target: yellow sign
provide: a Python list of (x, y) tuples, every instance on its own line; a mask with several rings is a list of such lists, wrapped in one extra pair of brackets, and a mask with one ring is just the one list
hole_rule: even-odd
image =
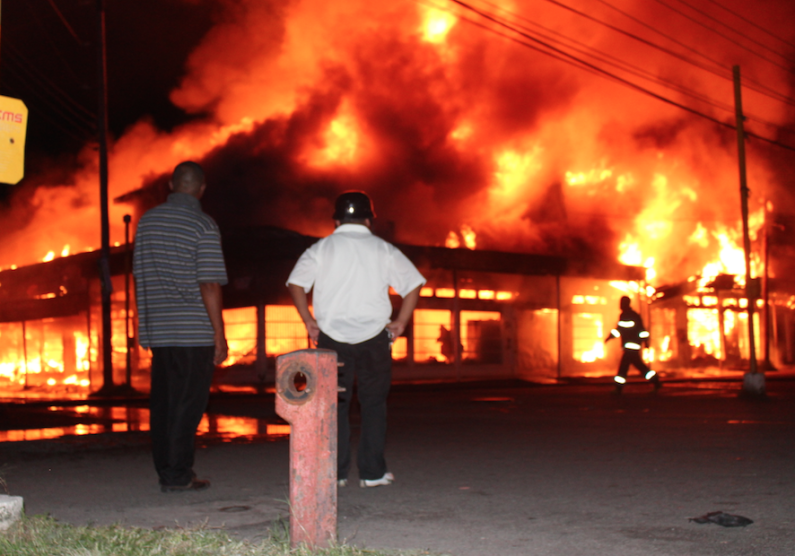
[(24, 160), (26, 133), (28, 118), (28, 109), (21, 100), (0, 95), (0, 183), (17, 184), (24, 176)]

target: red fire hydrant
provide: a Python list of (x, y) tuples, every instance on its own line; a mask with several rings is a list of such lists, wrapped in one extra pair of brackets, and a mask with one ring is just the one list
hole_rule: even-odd
[(308, 349), (288, 353), (277, 358), (276, 371), (276, 413), (290, 423), (290, 532), (292, 548), (305, 544), (311, 547), (326, 547), (336, 539), (337, 511), (337, 355), (335, 351), (320, 349)]

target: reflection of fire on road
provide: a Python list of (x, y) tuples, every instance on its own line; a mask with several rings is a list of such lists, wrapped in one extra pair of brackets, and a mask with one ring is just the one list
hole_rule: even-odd
[[(15, 430), (0, 431), (0, 442), (11, 442), (52, 439), (67, 436), (80, 436), (114, 432), (145, 432), (149, 430), (149, 409), (137, 407), (80, 405), (71, 407), (51, 406), (46, 411), (50, 414), (39, 418), (41, 426)], [(197, 431), (198, 436), (211, 438), (225, 442), (240, 442), (265, 437), (281, 437), (290, 435), (290, 425), (265, 419), (209, 414), (205, 414), (202, 419)], [(82, 421), (72, 425), (48, 426), (42, 423), (49, 421)]]

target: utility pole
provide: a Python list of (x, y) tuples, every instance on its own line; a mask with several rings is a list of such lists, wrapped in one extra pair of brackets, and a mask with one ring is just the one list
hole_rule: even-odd
[(111, 335), (112, 337), (111, 314), (111, 303), (112, 285), (110, 269), (110, 257), (108, 191), (108, 144), (107, 86), (105, 7), (105, 0), (97, 0), (97, 58), (98, 98), (97, 121), (99, 152), (99, 172), (101, 223), (101, 243), (100, 266), (102, 330), (103, 378), (103, 385), (96, 395), (109, 395), (115, 390), (113, 372)]
[(751, 276), (750, 253), (750, 239), (748, 219), (748, 202), (749, 190), (747, 186), (746, 165), (744, 135), (740, 71), (740, 66), (734, 65), (733, 72), (738, 150), (743, 237), (746, 277), (746, 290), (749, 340), (749, 371), (744, 378), (743, 390), (746, 394), (757, 395), (764, 395), (764, 375), (758, 372), (756, 355), (754, 317), (757, 294), (755, 284)]

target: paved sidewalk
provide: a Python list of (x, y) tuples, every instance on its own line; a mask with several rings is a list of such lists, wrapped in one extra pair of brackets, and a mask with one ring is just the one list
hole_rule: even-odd
[[(370, 547), (423, 549), (452, 555), (681, 556), (790, 556), (795, 553), (795, 380), (769, 378), (767, 401), (740, 400), (738, 382), (669, 382), (657, 396), (647, 384), (630, 384), (621, 397), (612, 395), (608, 384), (555, 386), (507, 385), (398, 387), (391, 396), (387, 461), (397, 480), (392, 486), (367, 489), (350, 486), (339, 490), (339, 536), (342, 541)], [(28, 515), (47, 513), (64, 522), (105, 524), (118, 522), (141, 527), (219, 526), (240, 537), (259, 538), (273, 520), (288, 516), (288, 441), (262, 441), (246, 444), (207, 442), (197, 453), (196, 472), (214, 482), (210, 490), (198, 493), (160, 493), (150, 459), (147, 433), (120, 433), (56, 440), (0, 444), (0, 473), (7, 481), (10, 494), (24, 496)], [(272, 398), (245, 397), (213, 399), (210, 410), (219, 414), (267, 418), (273, 415)], [(731, 528), (689, 522), (688, 518), (719, 510), (754, 519), (751, 526)]]

